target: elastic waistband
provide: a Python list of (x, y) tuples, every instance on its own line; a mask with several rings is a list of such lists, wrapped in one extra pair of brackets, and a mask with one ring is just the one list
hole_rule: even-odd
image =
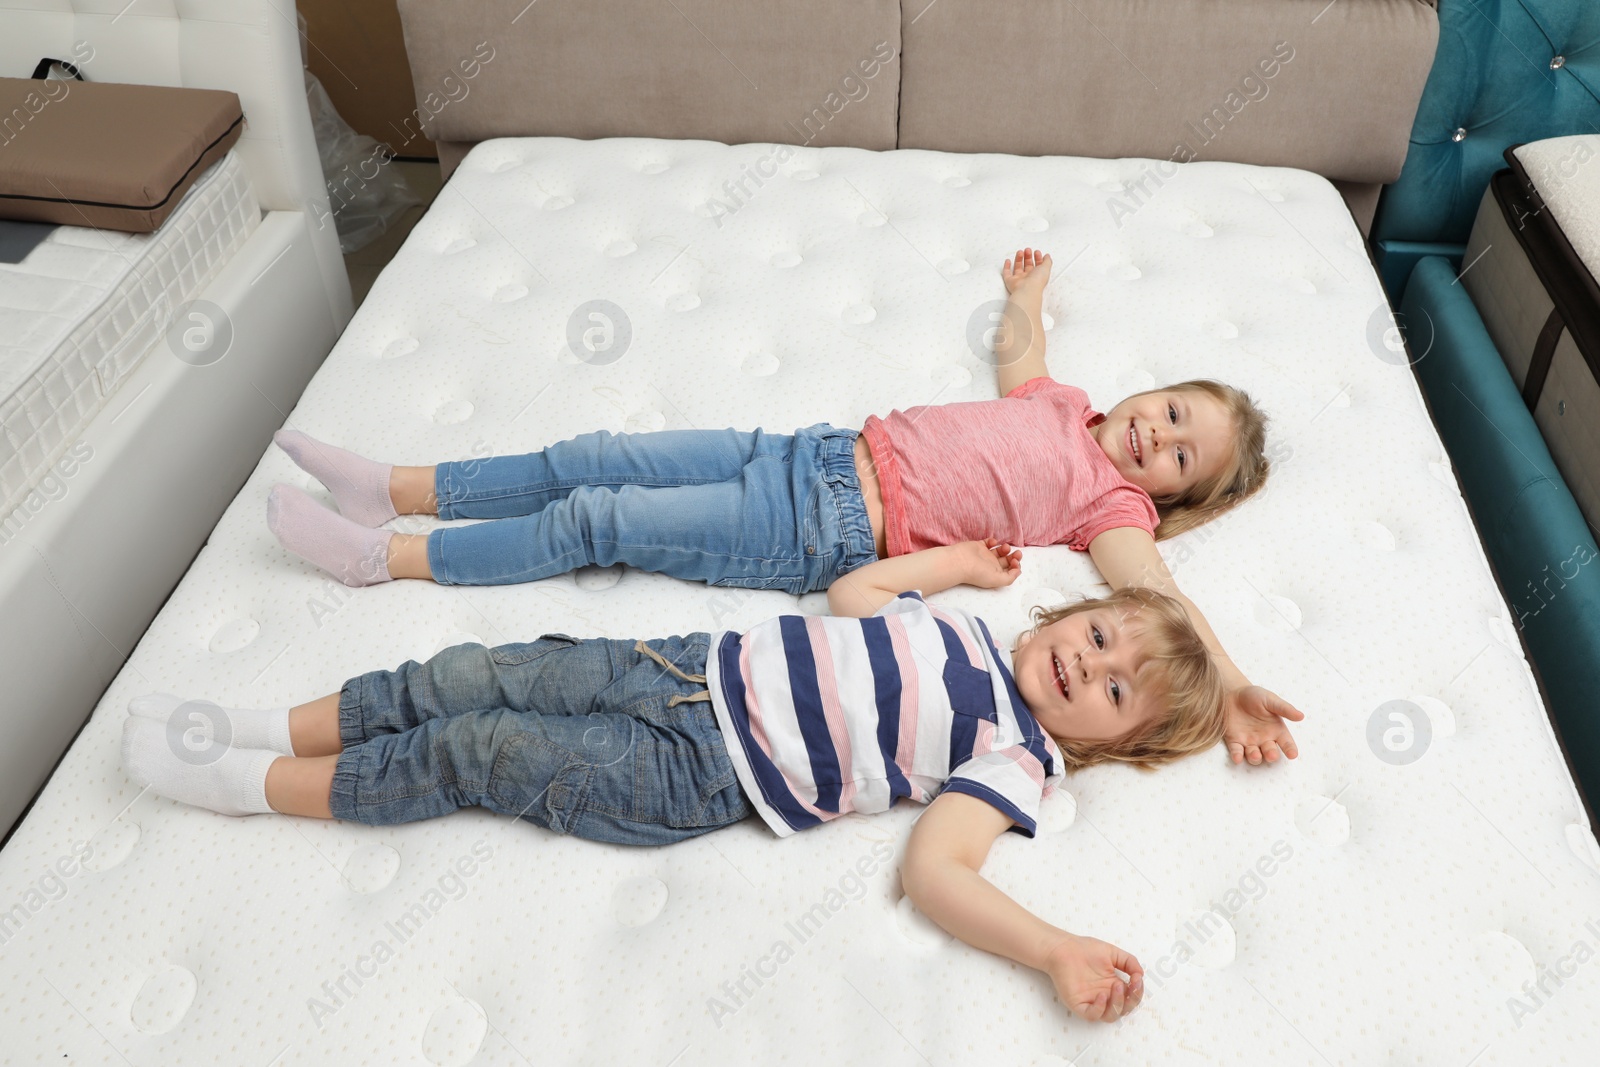
[(819, 434), (818, 457), (818, 467), (824, 477), (837, 481), (845, 481), (859, 493), (860, 489), (859, 478), (856, 470), (854, 451), (858, 432), (852, 429), (830, 428), (827, 432)]
[(843, 545), (843, 558), (840, 562), (841, 573), (877, 560), (876, 546), (855, 462), (855, 444), (859, 435), (856, 430), (827, 427), (818, 435), (817, 464), (818, 473), (829, 490), (827, 496), (837, 514), (838, 526)]

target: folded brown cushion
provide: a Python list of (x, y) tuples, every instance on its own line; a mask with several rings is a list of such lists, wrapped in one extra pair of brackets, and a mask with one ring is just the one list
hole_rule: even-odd
[(157, 230), (188, 189), (240, 136), (244, 119), (237, 94), (226, 91), (70, 80), (0, 78), (0, 218), (94, 227), (139, 233)]

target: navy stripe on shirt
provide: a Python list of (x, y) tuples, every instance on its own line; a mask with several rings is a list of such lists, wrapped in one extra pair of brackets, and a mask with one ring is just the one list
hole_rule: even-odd
[[(797, 803), (780, 771), (752, 739), (741, 745), (765, 800), (789, 826), (798, 830), (818, 825), (823, 821)], [(740, 663), (741, 647), (738, 634), (726, 633), (717, 652), (720, 660), (720, 678), (724, 692), (725, 704), (733, 720), (738, 738), (743, 742), (751, 736)]]
[(824, 711), (815, 659), (805, 616), (789, 615), (780, 617), (780, 631), (787, 664), (791, 695), (798, 727), (808, 749), (813, 779), (817, 790), (815, 806), (824, 811), (839, 812), (842, 773)]
[[(972, 755), (976, 743), (978, 710), (971, 707), (970, 695), (963, 685), (951, 683), (952, 667), (958, 675), (962, 666), (971, 669), (966, 653), (966, 647), (950, 625), (942, 619), (935, 618), (945, 648), (947, 660), (940, 672), (951, 706), (957, 713), (952, 717), (947, 765), (953, 770)], [(986, 671), (983, 683), (988, 684)]]
[(1014, 716), (1024, 735), (1024, 747), (1038, 759), (1047, 778), (1061, 771), (1054, 766), (1054, 760), (1049, 754), (1042, 728), (1021, 697), (1013, 676), (1000, 655), (984, 619), (973, 616), (989, 648), (990, 654), (999, 672), (1012, 705)]
[(913, 795), (911, 786), (896, 762), (898, 752), (902, 687), (900, 672), (886, 620), (880, 616), (861, 620), (864, 640), (873, 677), (878, 718), (877, 738), (890, 791), (890, 806), (900, 797)]

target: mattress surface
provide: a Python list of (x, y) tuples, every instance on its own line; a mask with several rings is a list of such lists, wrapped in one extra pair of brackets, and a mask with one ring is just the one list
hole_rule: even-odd
[(79, 434), (161, 335), (178, 306), (198, 292), (260, 222), (260, 209), (244, 168), (231, 150), (194, 183), (161, 227), (151, 234), (134, 234), (77, 226), (59, 226), (19, 264), (0, 264), (0, 517), (11, 511)]
[[(287, 424), (393, 463), (424, 463), (527, 450), (590, 429), (850, 425), (892, 408), (997, 395), (983, 340), (1004, 295), (999, 263), (1025, 244), (1052, 252), (1056, 275), (1044, 298), (1051, 370), (1107, 408), (1131, 391), (1208, 375), (1248, 388), (1271, 414), (1275, 472), (1262, 495), (1215, 523), (1162, 543), (1169, 564), (1247, 675), (1303, 707), (1299, 760), (1265, 769), (1229, 766), (1222, 748), (1149, 774), (1113, 765), (1076, 773), (1043, 805), (1039, 838), (1000, 835), (983, 874), (1039, 916), (1132, 951), (1148, 970), (1146, 1004), (1114, 1027), (1072, 1018), (1041, 974), (951, 940), (903, 900), (896, 872), (918, 806), (832, 822), (781, 841), (756, 820), (665, 849), (603, 847), (476, 810), (403, 827), (370, 828), (271, 815), (233, 819), (139, 793), (119, 767), (120, 725), (130, 696), (163, 689), (237, 706), (276, 707), (334, 691), (348, 676), (467, 641), (512, 642), (550, 631), (633, 638), (751, 624), (781, 611), (824, 611), (824, 597), (707, 588), (617, 567), (506, 588), (450, 588), (407, 582), (349, 591), (280, 549), (263, 523), (266, 493), (280, 479), (324, 493), (275, 448), (267, 452), (0, 857), (0, 1062), (496, 1064), (1467, 1064), (1585, 1063), (1600, 1042), (1600, 854), (1546, 718), (1507, 603), (1496, 587), (1354, 223), (1331, 184), (1307, 172), (1227, 164), (821, 149), (628, 139), (486, 141), (471, 152), (379, 280)], [(1085, 555), (1030, 548), (1014, 587), (936, 596), (978, 614), (1003, 641), (1037, 605), (1104, 590)]]

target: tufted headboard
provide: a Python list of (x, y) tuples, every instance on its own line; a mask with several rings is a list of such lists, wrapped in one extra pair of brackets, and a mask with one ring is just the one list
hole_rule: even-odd
[(465, 6), (450, 0), (398, 0), (418, 101), (414, 122), (438, 143), (445, 177), (476, 141), (503, 136), (635, 136), (975, 152), (1222, 160), (1304, 168), (1334, 179), (1364, 229), (1382, 184), (1400, 175), (1416, 105), (1431, 64), (1439, 27), (1430, 0), (803, 0), (745, 5), (706, 0), (485, 0)]
[(335, 323), (347, 322), (352, 312), (347, 276), (331, 217), (305, 95), (294, 5), (277, 0), (0, 0), (0, 76), (29, 77), (42, 57), (65, 59), (77, 65), (88, 80), (233, 90), (241, 99), (247, 126), (234, 150), (247, 168), (259, 202), (266, 210), (305, 211), (316, 221), (309, 226)]
[(1459, 260), (1490, 176), (1505, 166), (1502, 152), (1513, 144), (1573, 134), (1600, 132), (1600, 3), (1595, 0), (1442, 0), (1437, 57), (1418, 109), (1403, 172), (1383, 194), (1371, 235), (1376, 258), (1390, 294), (1398, 301), (1414, 263), (1425, 255), (1445, 255)]

